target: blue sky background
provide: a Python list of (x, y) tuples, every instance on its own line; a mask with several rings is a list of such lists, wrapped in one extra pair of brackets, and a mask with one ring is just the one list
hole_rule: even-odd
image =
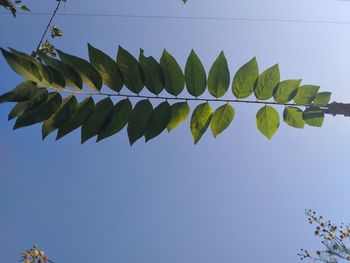
[[(338, 222), (350, 222), (350, 212), (347, 206), (350, 164), (348, 159), (350, 118), (327, 116), (323, 128), (307, 127), (303, 130), (293, 129), (282, 123), (278, 132), (270, 142), (255, 128), (255, 115), (259, 107), (254, 105), (235, 105), (236, 116), (230, 128), (215, 140), (208, 131), (196, 147), (192, 143), (188, 120), (169, 135), (165, 133), (146, 144), (140, 140), (130, 148), (125, 130), (119, 134), (97, 144), (91, 140), (81, 146), (78, 130), (58, 142), (54, 142), (54, 135), (41, 142), (41, 125), (12, 131), (12, 123), (7, 123), (7, 114), (13, 105), (0, 105), (0, 256), (2, 262), (16, 262), (19, 253), (37, 242), (56, 263), (95, 262), (203, 263), (256, 262), (298, 262), (297, 252), (301, 247), (315, 249), (319, 246), (303, 213), (305, 208), (315, 209), (325, 216)], [(54, 23), (64, 30), (65, 36), (55, 41), (57, 48), (87, 58), (87, 41), (114, 57), (119, 44), (137, 56), (140, 48), (159, 59), (164, 47), (168, 49), (183, 67), (191, 48), (194, 48), (208, 70), (220, 51), (224, 49), (232, 73), (255, 55), (261, 70), (280, 62), (281, 79), (302, 78), (304, 84), (318, 84), (323, 91), (333, 91), (333, 100), (349, 102), (350, 24), (337, 24), (217, 21), (196, 20), (58, 16)], [(215, 0), (191, 0), (185, 5), (179, 0), (118, 1), (114, 0), (92, 1), (69, 1), (60, 12), (153, 15), (232, 17), (314, 20), (350, 21), (350, 2), (331, 0)], [(48, 20), (46, 16), (19, 16), (14, 20), (10, 15), (0, 15), (0, 47), (10, 47), (29, 52), (35, 48)], [(22, 80), (0, 58), (0, 90), (3, 94)], [(27, 1), (33, 12), (52, 12), (56, 1)]]

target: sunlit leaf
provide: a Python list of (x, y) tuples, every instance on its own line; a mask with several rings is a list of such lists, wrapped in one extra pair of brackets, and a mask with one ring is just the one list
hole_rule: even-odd
[(230, 80), (230, 73), (228, 67), (227, 61), (223, 51), (222, 51), (217, 58), (211, 68), (209, 72), (208, 79), (208, 90), (210, 94), (217, 98), (222, 97), (227, 91), (229, 86)]
[(201, 61), (200, 60), (196, 53), (192, 49), (191, 52), (187, 60), (187, 62), (185, 68), (185, 76), (186, 86), (189, 93), (193, 96), (197, 97), (203, 94), (206, 88), (207, 81), (206, 77), (206, 73)]
[(212, 118), (212, 109), (209, 103), (208, 102), (198, 105), (195, 109), (191, 117), (190, 128), (193, 139), (195, 144), (199, 143), (198, 142), (209, 126)]
[(235, 96), (239, 99), (249, 97), (252, 93), (254, 89), (254, 85), (256, 80), (257, 80), (259, 74), (259, 70), (257, 62), (255, 56), (254, 58), (240, 68), (235, 75), (233, 80), (232, 87), (232, 91)]
[(309, 85), (304, 85), (300, 87), (299, 87), (298, 91), (295, 97), (294, 96), (294, 101), (296, 104), (303, 105), (310, 105), (317, 95), (317, 93), (320, 87), (319, 86)]
[(179, 103), (172, 104), (171, 107), (171, 117), (167, 127), (168, 132), (175, 128), (179, 125), (188, 117), (190, 110), (189, 106), (187, 102), (177, 102)]
[(255, 97), (259, 100), (267, 100), (271, 98), (273, 94), (275, 87), (279, 84), (280, 80), (280, 75), (279, 68), (278, 64), (275, 65), (267, 69), (259, 75), (259, 76), (255, 84), (254, 91)]
[(331, 92), (321, 92), (319, 93), (318, 93), (313, 101), (313, 105), (318, 106), (325, 106), (329, 103), (331, 96)]
[(298, 88), (301, 82), (301, 80), (287, 80), (280, 82), (278, 85), (275, 89), (273, 95), (275, 102), (280, 103), (287, 103), (294, 98), (298, 90)]
[(290, 126), (296, 128), (300, 128), (300, 129), (304, 128), (305, 124), (305, 122), (303, 119), (303, 111), (300, 109), (296, 107), (293, 107), (289, 106), (284, 109), (283, 116), (284, 122)]
[(312, 107), (309, 107), (304, 111), (302, 116), (305, 123), (309, 125), (309, 126), (320, 127), (322, 126), (324, 119), (324, 111), (319, 108), (320, 107), (316, 107), (310, 106)]
[(216, 110), (213, 114), (210, 125), (212, 133), (215, 138), (229, 126), (233, 119), (235, 114), (235, 112), (233, 108), (230, 104), (226, 103), (228, 104), (223, 105), (216, 109)]
[(257, 113), (256, 117), (256, 121), (257, 127), (261, 133), (269, 139), (271, 139), (277, 130), (279, 126), (280, 121), (278, 113), (273, 107), (267, 106), (263, 106)]
[(174, 57), (165, 49), (164, 50), (160, 60), (160, 65), (162, 69), (164, 74), (165, 86), (166, 91), (172, 95), (177, 96), (183, 91), (185, 82), (183, 73), (180, 67)]

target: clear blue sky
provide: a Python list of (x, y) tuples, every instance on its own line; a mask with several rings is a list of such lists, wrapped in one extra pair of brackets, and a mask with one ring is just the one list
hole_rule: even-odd
[[(350, 119), (327, 116), (323, 128), (292, 129), (283, 123), (274, 138), (270, 142), (258, 132), (255, 126), (256, 105), (235, 105), (236, 116), (231, 127), (215, 140), (208, 132), (195, 147), (192, 142), (188, 120), (169, 135), (165, 133), (147, 144), (140, 141), (130, 148), (125, 131), (96, 145), (92, 140), (80, 146), (79, 130), (56, 143), (53, 135), (42, 143), (39, 125), (12, 132), (12, 123), (7, 123), (7, 114), (13, 105), (1, 105), (0, 112), (0, 257), (2, 262), (16, 262), (19, 253), (37, 242), (58, 263), (94, 262), (157, 263), (213, 263), (252, 262), (293, 263), (299, 260), (296, 254), (301, 247), (315, 249), (319, 245), (303, 213), (305, 208), (315, 209), (325, 216), (338, 221), (350, 222), (350, 212), (347, 206), (350, 182), (349, 141)], [(164, 19), (146, 19), (102, 17), (76, 17), (60, 16), (54, 21), (65, 33), (64, 38), (55, 41), (56, 46), (65, 51), (87, 58), (87, 41), (114, 57), (119, 44), (137, 56), (140, 47), (148, 54), (158, 58), (166, 47), (183, 67), (190, 50), (194, 48), (208, 69), (220, 51), (224, 49), (232, 73), (253, 56), (257, 57), (261, 70), (280, 62), (281, 78), (302, 78), (304, 84), (317, 84), (325, 91), (333, 91), (333, 100), (349, 102), (350, 25), (306, 23), (249, 22)], [(350, 20), (350, 2), (331, 0), (215, 0), (189, 0), (186, 6), (179, 0), (118, 1), (114, 0), (91, 1), (68, 1), (62, 12), (186, 16), (236, 17), (342, 21)], [(10, 47), (29, 52), (35, 48), (48, 19), (44, 16), (20, 16), (16, 19), (6, 15), (0, 15), (0, 47)], [(6, 92), (22, 80), (9, 69), (4, 59), (0, 57), (0, 92)], [(56, 4), (53, 0), (27, 1), (33, 12), (51, 12)]]

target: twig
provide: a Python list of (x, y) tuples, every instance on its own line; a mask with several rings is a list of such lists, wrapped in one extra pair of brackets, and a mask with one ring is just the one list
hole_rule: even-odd
[(58, 0), (58, 3), (50, 19), (42, 36), (40, 40), (36, 50), (39, 51), (39, 50), (46, 35), (48, 30), (50, 27), (54, 17), (55, 17), (59, 9), (60, 3), (61, 5), (62, 0)]

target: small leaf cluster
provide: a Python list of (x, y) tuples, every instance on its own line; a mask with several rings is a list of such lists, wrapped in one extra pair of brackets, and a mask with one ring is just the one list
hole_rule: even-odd
[(350, 239), (350, 225), (346, 225), (342, 223), (338, 226), (330, 221), (326, 221), (323, 216), (319, 215), (314, 211), (310, 210), (306, 210), (305, 213), (308, 218), (309, 223), (315, 226), (314, 234), (322, 240), (321, 242), (324, 247), (324, 250), (318, 250), (314, 253), (311, 252), (305, 249), (301, 249), (301, 252), (297, 254), (299, 255), (301, 260), (305, 259), (309, 259), (313, 261), (322, 261), (328, 263), (335, 263), (339, 261), (339, 260), (350, 261), (350, 249), (349, 245)]
[[(256, 57), (252, 59), (235, 72), (232, 82), (227, 60), (223, 51), (219, 54), (207, 74), (203, 64), (193, 49), (189, 55), (183, 72), (177, 60), (165, 49), (159, 61), (151, 56), (146, 56), (141, 48), (138, 59), (122, 47), (118, 49), (117, 58), (113, 59), (103, 52), (88, 44), (89, 61), (57, 49), (60, 60), (39, 51), (37, 58), (11, 48), (8, 50), (0, 49), (7, 62), (14, 71), (26, 79), (13, 90), (0, 97), (0, 102), (16, 102), (16, 105), (9, 115), (9, 119), (17, 118), (14, 129), (42, 122), (42, 137), (44, 138), (54, 131), (58, 130), (56, 140), (61, 138), (81, 126), (81, 143), (95, 136), (99, 141), (117, 133), (126, 126), (130, 144), (143, 137), (148, 141), (158, 136), (165, 130), (171, 131), (186, 119), (190, 113), (189, 101), (201, 102), (191, 113), (190, 128), (194, 143), (198, 142), (209, 127), (215, 138), (229, 127), (235, 115), (232, 103), (244, 102), (266, 104), (256, 113), (256, 123), (258, 130), (270, 140), (280, 125), (279, 113), (270, 105), (284, 105), (283, 121), (293, 128), (302, 128), (306, 125), (320, 127), (324, 119), (324, 110), (330, 99), (330, 92), (319, 92), (319, 87), (312, 85), (300, 85), (301, 80), (295, 79), (281, 81), (278, 64), (259, 73)], [(225, 100), (230, 84), (234, 98)], [(213, 111), (210, 102), (223, 103)], [(114, 92), (108, 93), (100, 91), (104, 85)], [(94, 95), (106, 97), (95, 104)], [(111, 100), (112, 96), (125, 98), (115, 103)], [(190, 97), (178, 97), (184, 92), (185, 86)], [(164, 100), (154, 107), (150, 100)], [(78, 102), (77, 95), (87, 95), (83, 101)], [(136, 104), (132, 105), (130, 97), (139, 99)], [(205, 92), (210, 93), (211, 98), (201, 98)], [(83, 86), (89, 87), (92, 92), (83, 92)], [(61, 94), (67, 92), (71, 94), (63, 99)], [(253, 95), (256, 100), (243, 100)], [(143, 91), (152, 95), (142, 95)], [(170, 100), (178, 101), (172, 105)], [(127, 93), (121, 94), (123, 88)], [(166, 93), (167, 97), (160, 95)], [(300, 109), (302, 105), (305, 110)]]
[(12, 13), (13, 17), (16, 17), (17, 13), (17, 9), (19, 8), (24, 11), (30, 11), (30, 10), (26, 5), (22, 5), (22, 0), (16, 0), (13, 2), (9, 0), (0, 0), (0, 6), (2, 6), (6, 9), (10, 11)]
[(47, 262), (54, 263), (53, 261), (49, 260), (48, 256), (46, 255), (44, 251), (39, 249), (37, 245), (34, 245), (33, 248), (27, 250), (21, 254), (21, 257), (20, 262), (29, 263), (45, 263)]

